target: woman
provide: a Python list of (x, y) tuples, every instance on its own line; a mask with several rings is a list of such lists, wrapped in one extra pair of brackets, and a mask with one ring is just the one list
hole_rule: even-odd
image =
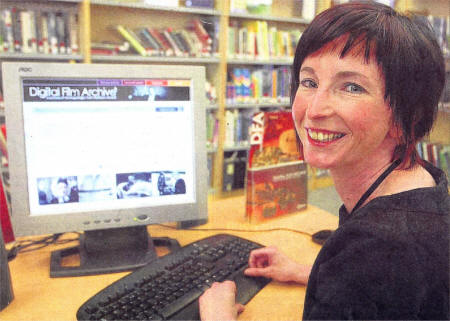
[[(279, 281), (293, 281), (307, 286), (303, 319), (449, 319), (449, 225), (450, 201), (445, 173), (418, 158), (415, 144), (429, 132), (437, 112), (437, 105), (445, 80), (445, 65), (440, 49), (429, 26), (400, 15), (388, 6), (374, 3), (351, 3), (336, 6), (319, 14), (303, 33), (297, 48), (293, 67), (292, 112), (297, 131), (303, 146), (305, 160), (314, 167), (329, 169), (337, 190), (343, 202), (339, 215), (339, 227), (322, 248), (312, 268), (295, 262), (273, 247), (255, 250), (251, 254), (246, 275), (267, 277)], [(229, 281), (212, 285), (199, 300), (202, 320), (235, 319), (244, 306), (235, 302), (235, 284)]]

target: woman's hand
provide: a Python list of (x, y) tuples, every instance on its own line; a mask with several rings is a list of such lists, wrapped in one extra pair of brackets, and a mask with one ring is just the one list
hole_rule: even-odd
[(311, 266), (302, 265), (297, 263), (278, 250), (276, 247), (266, 247), (251, 251), (249, 258), (249, 267), (244, 271), (245, 275), (250, 276), (258, 277), (260, 276), (273, 279), (274, 281), (287, 282), (291, 281), (306, 285), (308, 281), (309, 275), (311, 270)]
[(200, 317), (202, 321), (220, 320), (225, 321), (237, 319), (237, 315), (244, 310), (244, 306), (235, 302), (236, 292), (236, 284), (232, 281), (225, 281), (221, 283), (216, 282), (199, 297), (199, 305)]

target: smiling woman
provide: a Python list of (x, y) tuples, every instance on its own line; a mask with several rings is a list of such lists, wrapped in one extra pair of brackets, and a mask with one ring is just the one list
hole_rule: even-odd
[(364, 160), (371, 160), (375, 159), (384, 165), (391, 161), (393, 152), (398, 142), (396, 126), (392, 120), (392, 115), (388, 104), (384, 98), (384, 80), (376, 62), (372, 57), (367, 63), (356, 47), (343, 60), (339, 53), (344, 46), (348, 36), (343, 36), (332, 42), (333, 46), (328, 45), (307, 57), (303, 62), (299, 75), (299, 84), (293, 105), (293, 115), (299, 136), (304, 146), (304, 155), (307, 162), (316, 167), (342, 171), (351, 169), (367, 167)]
[[(291, 281), (307, 285), (303, 319), (339, 320), (358, 319), (412, 320), (449, 319), (449, 229), (450, 199), (447, 179), (443, 172), (418, 157), (415, 148), (416, 142), (430, 131), (437, 111), (438, 101), (445, 82), (445, 69), (443, 56), (430, 26), (401, 15), (388, 6), (372, 2), (352, 2), (334, 7), (319, 14), (306, 29), (298, 43), (293, 66), (292, 97), (292, 112), (297, 132), (303, 146), (305, 160), (315, 167), (329, 169), (336, 189), (344, 203), (339, 212), (339, 227), (326, 241), (312, 268), (296, 262), (272, 247), (256, 250), (250, 254), (247, 276), (265, 276), (281, 282)], [(216, 285), (200, 298), (200, 309), (203, 320), (235, 317), (242, 307), (235, 304), (232, 285)]]

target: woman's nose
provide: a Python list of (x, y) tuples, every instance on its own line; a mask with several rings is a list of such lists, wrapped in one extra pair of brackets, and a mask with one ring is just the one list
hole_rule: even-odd
[(311, 98), (308, 102), (306, 112), (307, 117), (311, 119), (327, 117), (333, 113), (333, 101), (332, 96), (328, 90), (323, 90), (318, 88), (314, 94), (309, 98)]

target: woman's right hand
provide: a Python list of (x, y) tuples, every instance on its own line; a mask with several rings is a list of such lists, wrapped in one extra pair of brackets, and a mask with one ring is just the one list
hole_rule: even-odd
[(274, 281), (287, 282), (292, 281), (297, 283), (306, 285), (311, 271), (311, 266), (301, 265), (292, 260), (275, 247), (266, 247), (251, 251), (249, 258), (249, 267), (244, 272), (246, 276), (260, 277), (260, 276), (273, 279)]

